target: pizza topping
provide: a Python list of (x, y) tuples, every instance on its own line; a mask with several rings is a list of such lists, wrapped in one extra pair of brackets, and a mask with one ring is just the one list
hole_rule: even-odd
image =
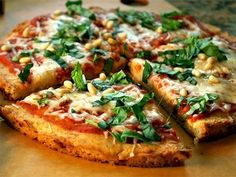
[(69, 14), (72, 15), (77, 14), (88, 18), (92, 20), (95, 20), (96, 18), (95, 14), (93, 13), (89, 10), (83, 7), (82, 6), (82, 0), (78, 0), (72, 1), (74, 0), (69, 0), (66, 2), (66, 6)]
[(23, 82), (27, 81), (30, 74), (30, 70), (33, 66), (32, 62), (31, 64), (27, 64), (23, 69), (18, 76), (22, 82)]
[(195, 114), (193, 113), (198, 113), (198, 114), (206, 112), (209, 110), (210, 104), (211, 104), (219, 98), (219, 96), (215, 94), (211, 93), (208, 93), (198, 97), (194, 96), (193, 96), (186, 98), (182, 96), (178, 99), (177, 109), (178, 108), (181, 106), (189, 106), (189, 110), (186, 110), (182, 116), (186, 116), (185, 117)]
[(175, 19), (175, 17), (181, 15), (181, 13), (175, 11), (173, 12), (172, 12), (161, 14), (162, 30), (162, 31), (166, 32), (169, 31), (173, 31), (177, 30), (183, 26), (183, 22), (181, 20)]
[(81, 67), (79, 63), (77, 63), (74, 69), (71, 73), (71, 76), (78, 90), (86, 90), (86, 81), (85, 77), (82, 72)]

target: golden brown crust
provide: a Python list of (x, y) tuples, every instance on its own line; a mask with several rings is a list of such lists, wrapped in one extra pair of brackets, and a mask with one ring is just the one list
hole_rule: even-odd
[[(185, 128), (185, 130), (195, 137), (195, 141), (198, 142), (209, 140), (228, 135), (236, 132), (236, 112), (228, 114), (221, 112), (210, 113), (212, 114), (203, 119), (192, 122), (190, 121), (181, 121), (181, 118), (176, 115), (172, 116)], [(147, 85), (142, 82), (143, 66), (143, 60), (132, 60), (129, 64), (131, 76), (135, 81), (141, 84), (148, 89), (154, 91), (157, 96), (158, 100), (161, 100), (162, 105), (167, 111), (172, 113), (176, 103), (175, 95), (171, 92), (168, 92), (165, 86), (160, 88), (160, 85), (164, 85), (163, 81), (157, 75), (153, 75), (149, 77)]]
[[(183, 165), (185, 160), (191, 156), (189, 150), (183, 148), (181, 144), (176, 142), (170, 141), (162, 142), (155, 145), (147, 144), (138, 144), (135, 146), (132, 144), (113, 143), (113, 138), (109, 137), (106, 139), (104, 136), (95, 134), (82, 133), (71, 131), (66, 130), (48, 122), (41, 118), (32, 115), (22, 108), (17, 106), (8, 105), (2, 108), (2, 113), (6, 119), (10, 122), (11, 125), (24, 134), (42, 143), (51, 148), (61, 152), (75, 156), (84, 158), (89, 160), (93, 160), (103, 162), (119, 165), (135, 166), (142, 167), (152, 167), (175, 166)], [(130, 156), (133, 151), (134, 157)]]

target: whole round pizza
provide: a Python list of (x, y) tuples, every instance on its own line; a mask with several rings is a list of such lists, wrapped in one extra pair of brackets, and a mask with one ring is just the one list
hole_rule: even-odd
[[(42, 143), (51, 148), (61, 152), (91, 160), (120, 165), (147, 167), (180, 166), (191, 156), (191, 149), (185, 147), (168, 120), (174, 118), (181, 127), (193, 137), (195, 143), (212, 140), (228, 135), (236, 131), (236, 44), (231, 37), (217, 28), (210, 25), (201, 23), (192, 16), (176, 11), (159, 14), (143, 11), (130, 10), (124, 11), (118, 8), (107, 10), (98, 7), (84, 8), (81, 0), (68, 0), (66, 4), (67, 12), (58, 10), (52, 13), (35, 17), (18, 25), (0, 44), (0, 89), (4, 91), (5, 95), (12, 103), (1, 107), (1, 114), (12, 126), (24, 134)], [(167, 117), (162, 108), (171, 116)]]

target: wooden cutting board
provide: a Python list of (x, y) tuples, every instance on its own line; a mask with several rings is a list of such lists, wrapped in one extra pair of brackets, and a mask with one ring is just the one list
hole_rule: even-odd
[[(115, 166), (93, 162), (73, 157), (59, 153), (49, 149), (38, 143), (22, 135), (8, 126), (4, 121), (0, 121), (0, 177), (71, 177), (133, 177), (155, 177), (159, 176), (164, 177), (170, 176), (181, 177), (195, 177), (199, 176), (210, 177), (226, 177), (236, 176), (235, 170), (236, 158), (236, 136), (234, 135), (228, 137), (214, 142), (205, 143), (198, 145), (193, 145), (192, 138), (187, 135), (175, 122), (172, 122), (179, 135), (188, 147), (189, 145), (193, 150), (193, 157), (186, 162), (185, 166), (170, 168), (154, 168), (150, 169), (146, 168), (134, 168), (119, 166)], [(53, 0), (6, 0), (6, 13), (4, 17), (0, 17), (0, 37), (8, 33), (13, 26), (22, 21), (38, 15), (47, 13), (57, 9), (63, 9), (65, 1)], [(121, 4), (118, 0), (84, 0), (86, 6), (100, 6), (104, 8), (114, 8), (118, 6), (123, 9), (132, 8)], [(175, 8), (163, 0), (152, 0), (148, 6), (136, 7), (135, 8), (148, 10), (158, 12), (173, 10)], [(0, 104), (3, 103), (0, 99)]]

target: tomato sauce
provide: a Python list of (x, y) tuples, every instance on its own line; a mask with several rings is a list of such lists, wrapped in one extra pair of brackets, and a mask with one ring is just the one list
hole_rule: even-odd
[(6, 67), (7, 67), (10, 73), (15, 74), (16, 74), (16, 72), (15, 68), (17, 68), (21, 70), (22, 70), (22, 67), (19, 63), (13, 62), (6, 56), (8, 55), (2, 54), (0, 56), (0, 63), (1, 63)]
[(68, 116), (63, 119), (55, 115), (45, 115), (45, 112), (48, 108), (48, 106), (46, 106), (39, 108), (35, 105), (32, 105), (28, 103), (22, 101), (15, 103), (27, 110), (30, 114), (39, 116), (41, 118), (64, 129), (72, 131), (76, 131), (82, 133), (101, 134), (103, 134), (103, 131), (100, 129), (96, 127), (89, 124), (86, 124), (83, 119), (83, 121), (77, 121)]

